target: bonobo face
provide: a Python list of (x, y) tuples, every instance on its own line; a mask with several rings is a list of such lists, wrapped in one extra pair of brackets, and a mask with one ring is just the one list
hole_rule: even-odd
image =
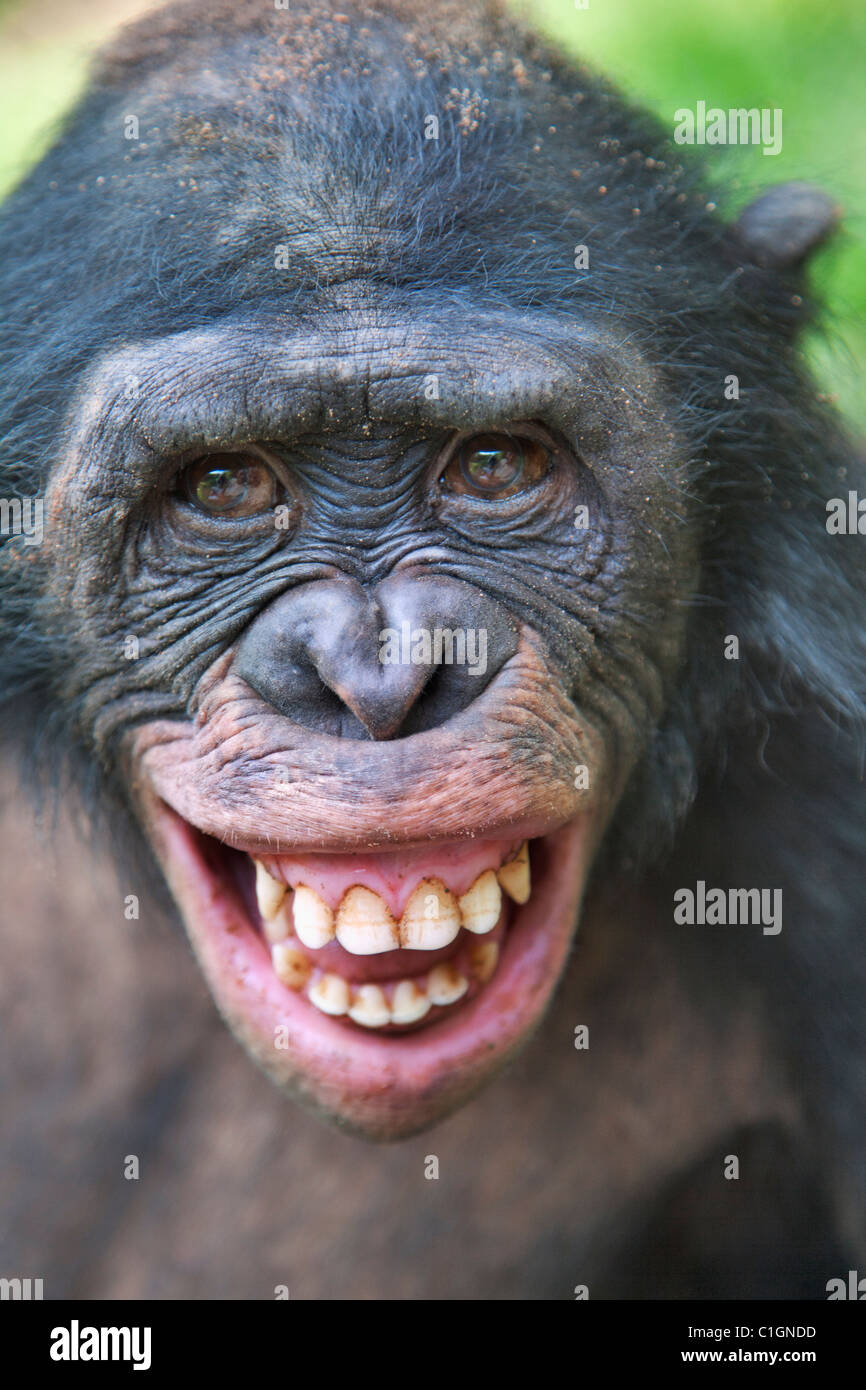
[(416, 305), (385, 312), (361, 286), (349, 306), (300, 322), (262, 320), (130, 346), (100, 363), (73, 409), (70, 451), (56, 469), (47, 498), (53, 579), (78, 653), (67, 679), (99, 758), (122, 769), (132, 803), (159, 858), (216, 1001), (238, 1038), (279, 1084), (344, 1124), (376, 1138), (409, 1134), (464, 1101), (525, 1039), (544, 1011), (565, 962), (590, 865), (627, 778), (659, 716), (682, 654), (685, 604), (696, 577), (681, 481), (682, 446), (660, 412), (660, 386), (622, 344), (609, 343), (563, 319), (456, 307), (427, 321)]

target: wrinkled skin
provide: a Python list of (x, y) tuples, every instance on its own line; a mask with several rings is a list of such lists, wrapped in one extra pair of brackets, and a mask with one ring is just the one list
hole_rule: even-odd
[[(865, 1237), (858, 1106), (864, 1033), (839, 1026), (859, 1005), (859, 734), (864, 715), (862, 571), (823, 528), (823, 500), (860, 477), (861, 460), (802, 375), (794, 341), (810, 310), (802, 268), (838, 219), (831, 199), (796, 185), (775, 191), (730, 227), (650, 121), (491, 11), (377, 3), (340, 17), (313, 1), (274, 15), (248, 5), (216, 7), (204, 32), (191, 5), (132, 29), (104, 59), (63, 140), (10, 201), (0, 230), (11, 310), (2, 401), (10, 487), (45, 491), (45, 539), (37, 549), (13, 539), (0, 552), (10, 656), (3, 692), (13, 732), (39, 716), (42, 775), (83, 793), (100, 840), (109, 825), (146, 849), (135, 862), (166, 881), (218, 1008), (252, 1057), (291, 1097), (362, 1138), (405, 1139), (461, 1108), (537, 1035), (533, 1067), (498, 1092), (517, 1114), (535, 1096), (545, 1124), (581, 1152), (520, 1232), (509, 1225), (489, 1262), (512, 1258), (582, 1189), (571, 1229), (600, 1281), (621, 1294), (653, 1287), (642, 1253), (612, 1276), (598, 1225), (608, 1213), (648, 1242), (681, 1237), (682, 1287), (729, 1295), (750, 1257), (751, 1292), (811, 1296)], [(384, 875), (399, 897), (397, 865), (449, 865), (456, 899), (480, 868), (504, 871), (527, 840), (533, 893), (504, 907), (494, 930), (498, 967), (413, 1030), (384, 1032), (319, 1010), (271, 969), (265, 913), (253, 889), (254, 861)], [(792, 1173), (764, 1228), (775, 1257), (742, 1256), (735, 1238), (701, 1273), (688, 1262), (726, 1215), (718, 1157), (743, 1141), (755, 1178), (739, 1216), (745, 1241), (774, 1165)], [(696, 882), (783, 890), (785, 930), (776, 942), (750, 926), (720, 932), (672, 923), (672, 892)], [(382, 666), (378, 633), (403, 623), (485, 632), (487, 663), (480, 677), (446, 664)], [(209, 512), (189, 480), (227, 456), (253, 472), (265, 500), (244, 514)], [(515, 489), (477, 487), (465, 458), (489, 440), (522, 441)], [(61, 293), (40, 254), (42, 224), (56, 227), (74, 261)], [(571, 1264), (555, 1260), (492, 1292), (554, 1291)], [(788, 1215), (823, 1173), (807, 1235)], [(482, 1134), (496, 1112), (487, 1096), (476, 1103)], [(127, 112), (142, 130), (117, 153)], [(584, 1021), (593, 1040), (584, 1058), (572, 1041)], [(590, 273), (575, 270), (575, 245), (587, 243)], [(723, 394), (730, 373), (743, 382), (742, 399)], [(311, 1137), (310, 1165), (330, 1162)]]

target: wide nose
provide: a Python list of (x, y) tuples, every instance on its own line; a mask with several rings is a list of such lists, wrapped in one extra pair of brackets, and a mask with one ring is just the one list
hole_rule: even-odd
[(238, 646), (233, 669), (279, 713), (320, 732), (354, 738), (388, 739), (436, 727), (474, 701), (517, 648), (518, 628), (502, 606), (466, 582), (449, 578), (400, 572), (369, 591), (348, 577), (306, 583), (281, 596), (251, 625)]

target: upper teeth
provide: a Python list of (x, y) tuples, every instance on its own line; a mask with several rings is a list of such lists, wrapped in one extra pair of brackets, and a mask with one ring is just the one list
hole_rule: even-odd
[(287, 886), (274, 879), (260, 862), (256, 861), (256, 893), (259, 910), (265, 923), (275, 917), (287, 893)]
[(459, 907), (462, 917), (462, 924), (467, 930), (476, 934), (484, 934), (491, 930), (499, 919), (501, 908), (501, 895), (500, 886), (496, 875), (491, 869), (479, 876), (469, 890), (459, 900)]
[(425, 879), (418, 884), (407, 901), (400, 923), (400, 944), (406, 949), (435, 950), (450, 944), (456, 937), (460, 929), (461, 919), (457, 901), (441, 881), (433, 879)]
[(400, 941), (396, 924), (387, 906), (378, 894), (364, 886), (353, 886), (344, 896), (338, 908), (336, 920), (336, 936), (341, 945), (352, 954), (371, 955), (398, 948)]
[(484, 935), (494, 929), (501, 914), (501, 889), (520, 905), (529, 899), (531, 887), (528, 847), (525, 841), (515, 856), (496, 870), (486, 869), (458, 900), (440, 879), (426, 878), (419, 882), (408, 899), (398, 924), (381, 895), (366, 886), (354, 885), (346, 891), (335, 913), (316, 891), (305, 884), (296, 885), (292, 899), (286, 899), (287, 887), (273, 878), (260, 862), (256, 862), (256, 896), (268, 940), (273, 944), (286, 940), (293, 925), (295, 935), (306, 948), (316, 951), (335, 939), (351, 954), (372, 955), (395, 949), (437, 950), (453, 942), (462, 926), (475, 935)]
[(528, 901), (531, 891), (531, 883), (528, 844), (524, 841), (514, 858), (502, 865), (497, 872), (498, 881), (507, 894), (518, 904), (524, 904)]
[(295, 890), (293, 904), (294, 930), (299, 940), (310, 949), (318, 949), (334, 938), (335, 931), (334, 914), (330, 908), (315, 891), (303, 885), (299, 885)]

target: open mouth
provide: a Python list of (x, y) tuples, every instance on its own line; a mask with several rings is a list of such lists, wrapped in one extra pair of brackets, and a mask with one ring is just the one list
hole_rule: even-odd
[[(495, 973), (512, 904), (526, 904), (532, 892), (528, 844), (490, 841), (476, 846), (454, 845), (418, 851), (339, 856), (269, 856), (255, 861), (255, 917), (269, 946), (273, 972), (285, 986), (304, 996), (316, 1010), (354, 1026), (378, 1031), (430, 1027), (460, 1005), (470, 1001)], [(248, 891), (251, 857), (240, 855), (235, 866)]]
[(375, 1137), (395, 1137), (422, 1127), (472, 1093), (523, 1042), (542, 1015), (561, 972), (576, 919), (584, 877), (586, 816), (531, 839), (505, 838), (433, 842), (368, 853), (276, 852), (260, 845), (241, 850), (200, 831), (160, 799), (150, 817), (163, 866), (183, 915), (192, 944), (217, 1002), (233, 1030), (273, 1078), (349, 1126)]

